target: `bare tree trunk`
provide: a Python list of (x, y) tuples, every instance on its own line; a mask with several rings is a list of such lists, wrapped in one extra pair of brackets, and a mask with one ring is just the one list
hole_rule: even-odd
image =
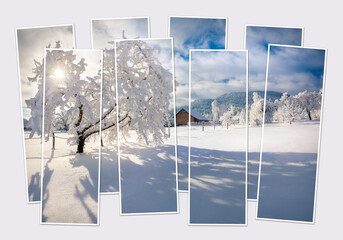
[(229, 124), (227, 122), (226, 127), (228, 129)]
[(55, 149), (55, 134), (56, 133), (52, 132), (52, 149)]
[(77, 149), (77, 153), (83, 153), (84, 150), (85, 140), (83, 136), (79, 136), (78, 146)]
[(170, 122), (168, 120), (168, 135), (170, 138)]
[(101, 136), (101, 147), (104, 147), (103, 140)]
[(312, 120), (311, 113), (309, 110), (308, 113), (309, 120)]
[(204, 122), (202, 122), (202, 131), (204, 131)]

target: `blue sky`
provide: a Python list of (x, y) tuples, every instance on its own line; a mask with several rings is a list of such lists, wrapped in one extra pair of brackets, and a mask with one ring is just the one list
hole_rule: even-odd
[(93, 49), (98, 49), (113, 48), (111, 44), (107, 42), (112, 41), (119, 39), (122, 39), (122, 31), (125, 30), (125, 37), (129, 39), (140, 38), (149, 38), (149, 24), (148, 17), (143, 17), (141, 18), (114, 19), (98, 19), (92, 20)]
[(246, 88), (246, 67), (247, 55), (245, 51), (193, 51), (191, 57), (191, 84), (192, 100), (200, 99), (215, 98), (223, 94), (231, 92), (245, 92)]
[(174, 49), (175, 53), (179, 54), (183, 59), (188, 59), (189, 52), (188, 50), (192, 48), (195, 49), (225, 49), (226, 19), (220, 19), (198, 18), (193, 18), (171, 17), (170, 20), (170, 36), (174, 38)]
[(323, 77), (325, 62), (325, 50), (279, 46), (270, 45), (270, 54), (268, 76), (268, 83), (267, 87), (269, 91), (287, 92), (292, 95), (296, 94), (303, 91), (319, 91), (323, 86)]
[(22, 98), (23, 118), (30, 118), (30, 110), (26, 106), (25, 100), (34, 97), (37, 91), (38, 91), (37, 84), (33, 82), (29, 82), (26, 78), (35, 76), (32, 73), (32, 69), (34, 66), (34, 60), (38, 60), (41, 64), (44, 56), (44, 48), (51, 44), (51, 47), (55, 47), (55, 41), (61, 41), (61, 47), (69, 49), (74, 47), (74, 40), (73, 25), (67, 25), (63, 26), (56, 26), (46, 27), (17, 29), (18, 44), (19, 66), (20, 74), (21, 90)]
[(170, 37), (174, 37), (174, 50), (175, 72), (175, 80), (177, 81), (178, 85), (176, 89), (176, 106), (188, 105), (188, 80), (189, 70), (188, 72), (189, 65), (188, 61), (189, 53), (189, 49), (225, 49), (226, 33), (226, 23), (227, 19), (223, 18), (198, 18), (176, 17), (170, 17)]
[(255, 26), (247, 26), (246, 31), (246, 49), (249, 50), (249, 90), (265, 90), (265, 79), (267, 59), (268, 49), (268, 44), (277, 44), (290, 45), (301, 46), (302, 42), (302, 28), (273, 27)]

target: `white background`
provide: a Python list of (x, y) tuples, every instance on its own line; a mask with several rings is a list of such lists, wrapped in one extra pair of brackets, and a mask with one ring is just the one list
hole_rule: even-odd
[[(275, 1), (220, 1), (212, 0), (200, 2), (199, 0), (187, 1), (183, 0), (161, 1), (136, 0), (110, 1), (99, 0), (74, 2), (69, 0), (49, 1), (10, 1), (2, 2), (0, 17), (1, 21), (1, 90), (0, 100), (1, 108), (1, 128), (0, 203), (0, 238), (5, 239), (124, 239), (273, 239), (321, 239), (325, 237), (337, 239), (342, 236), (341, 227), (343, 216), (343, 192), (342, 188), (343, 170), (343, 140), (342, 77), (343, 63), (342, 59), (343, 41), (342, 25), (343, 21), (342, 8), (338, 1), (309, 1), (305, 3), (298, 0), (284, 2), (280, 5)], [(255, 202), (249, 202), (248, 211), (248, 227), (215, 227), (187, 226), (187, 194), (180, 194), (180, 214), (153, 216), (119, 216), (119, 196), (101, 196), (100, 226), (91, 227), (81, 226), (39, 226), (39, 205), (26, 205), (22, 133), (15, 39), (15, 28), (74, 23), (76, 35), (76, 47), (81, 48), (91, 48), (90, 18), (151, 16), (151, 37), (167, 37), (168, 15), (183, 16), (208, 16), (229, 17), (228, 49), (243, 49), (244, 24), (254, 24), (300, 26), (305, 27), (304, 46), (328, 48), (328, 54), (323, 123), (317, 198), (317, 212), (315, 225), (276, 222), (255, 220)]]

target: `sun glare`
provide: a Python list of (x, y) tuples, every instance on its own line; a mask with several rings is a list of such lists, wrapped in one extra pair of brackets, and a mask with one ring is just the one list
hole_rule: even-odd
[(56, 69), (54, 72), (54, 76), (59, 79), (63, 78), (64, 76), (64, 74), (62, 70), (60, 69)]

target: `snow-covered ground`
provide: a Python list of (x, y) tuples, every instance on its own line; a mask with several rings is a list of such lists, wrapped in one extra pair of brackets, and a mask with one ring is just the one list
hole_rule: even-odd
[(261, 144), (262, 130), (262, 126), (249, 126), (248, 145), (248, 199), (257, 199), (258, 180), (259, 168), (260, 156)]
[(300, 121), (290, 125), (286, 124), (274, 123), (265, 125), (263, 144), (262, 162), (260, 188), (258, 206), (258, 218), (269, 218), (276, 219), (312, 222), (315, 190), (318, 145), (320, 121)]
[(121, 182), (121, 205), (123, 214), (142, 213), (175, 212), (178, 210), (177, 205), (176, 167), (175, 148), (175, 143), (174, 128), (171, 128), (171, 137), (165, 141), (163, 145), (157, 146), (147, 145), (144, 143), (137, 143), (135, 133), (132, 131), (129, 138), (120, 140), (120, 160)]
[(28, 193), (28, 197), (30, 202), (35, 201), (40, 201), (41, 179), (41, 174), (40, 176), (41, 168), (41, 151), (42, 153), (41, 144), (41, 139), (40, 137), (36, 135), (31, 138), (29, 138), (29, 136), (30, 132), (26, 131), (24, 132), (25, 142), (25, 149), (26, 157), (25, 162), (26, 160), (27, 181), (28, 189), (27, 188)]
[(202, 126), (191, 126), (191, 145), (190, 198), (190, 218), (189, 220), (191, 224), (245, 224), (246, 206), (246, 127), (242, 126), (233, 126), (228, 129), (218, 126), (214, 130), (213, 126), (206, 126), (204, 131), (202, 131)]
[(104, 145), (101, 149), (101, 153), (100, 176), (100, 192), (103, 193), (108, 193), (119, 192), (119, 184), (118, 161), (118, 155), (117, 153), (118, 151), (116, 142), (110, 142), (104, 141)]
[(182, 191), (187, 191), (188, 189), (188, 153), (189, 131), (188, 126), (177, 126), (177, 147), (178, 167), (178, 189)]
[(68, 133), (56, 133), (56, 143), (55, 150), (52, 150), (52, 139), (44, 143), (43, 179), (42, 191), (43, 195), (42, 204), (42, 222), (51, 223), (78, 223), (82, 224), (87, 223), (91, 224), (98, 222), (98, 180), (99, 158), (99, 141), (87, 141), (85, 146), (84, 153), (76, 154), (76, 146), (67, 145)]

